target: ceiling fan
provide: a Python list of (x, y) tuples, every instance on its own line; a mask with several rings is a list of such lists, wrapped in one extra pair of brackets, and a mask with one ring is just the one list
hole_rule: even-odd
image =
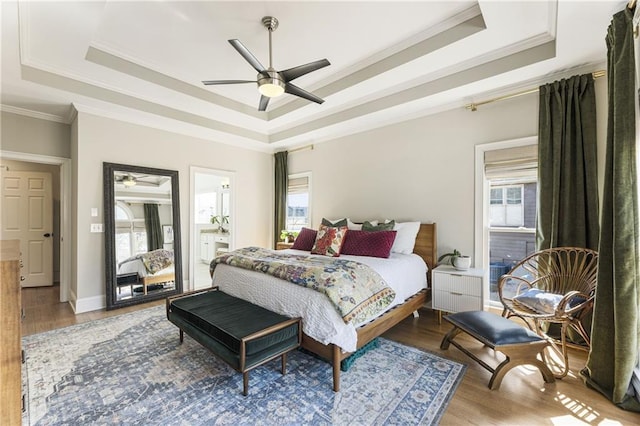
[(157, 186), (156, 184), (149, 182), (144, 182), (139, 180), (148, 176), (144, 176), (146, 175), (135, 176), (132, 174), (123, 174), (115, 177), (115, 182), (122, 184), (127, 187), (132, 187), (137, 185), (144, 186)]
[(265, 68), (257, 59), (239, 40), (235, 39), (228, 40), (229, 42), (258, 73), (257, 80), (211, 80), (203, 81), (204, 85), (257, 83), (258, 89), (261, 94), (258, 111), (265, 111), (268, 105), (270, 98), (279, 96), (285, 92), (317, 103), (322, 104), (324, 100), (309, 92), (291, 83), (296, 78), (330, 65), (330, 62), (326, 59), (319, 60), (306, 64), (280, 71), (275, 70), (272, 65), (272, 32), (276, 30), (279, 24), (278, 20), (274, 17), (270, 16), (266, 16), (262, 18), (262, 23), (267, 29), (269, 33), (269, 68)]

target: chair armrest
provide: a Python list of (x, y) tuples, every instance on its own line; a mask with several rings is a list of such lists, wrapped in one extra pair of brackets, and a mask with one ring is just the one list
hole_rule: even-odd
[(520, 282), (516, 290), (516, 295), (520, 293), (523, 288), (528, 289), (532, 288), (532, 284), (527, 280), (519, 276), (511, 275), (507, 274), (501, 276), (498, 282), (498, 291), (499, 299), (503, 301), (503, 288), (509, 279), (515, 280)]
[[(594, 298), (577, 291), (573, 290), (565, 294), (558, 304), (556, 308), (556, 316), (560, 317), (564, 315), (571, 315), (585, 308)], [(583, 298), (583, 301), (573, 306), (570, 305), (571, 301), (577, 297)]]

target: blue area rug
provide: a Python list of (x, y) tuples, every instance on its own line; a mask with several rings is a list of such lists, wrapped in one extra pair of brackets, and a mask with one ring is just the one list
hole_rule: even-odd
[(332, 392), (332, 372), (329, 364), (299, 351), (289, 353), (287, 375), (281, 376), (279, 358), (250, 372), (249, 396), (242, 397), (242, 375), (215, 358), (205, 349), (186, 335), (184, 344), (179, 344), (178, 329), (166, 319), (164, 307), (161, 306), (23, 338), (26, 360), (23, 376), (28, 394), (28, 409), (23, 418), (24, 424), (93, 424), (182, 425), (245, 424), (249, 425), (398, 424), (437, 424), (464, 374), (464, 365), (385, 339), (379, 339), (379, 347), (371, 350), (358, 359), (349, 370), (341, 375), (341, 392)]

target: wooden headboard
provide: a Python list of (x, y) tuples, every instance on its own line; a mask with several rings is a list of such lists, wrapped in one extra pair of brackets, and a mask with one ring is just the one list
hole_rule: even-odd
[(420, 229), (417, 235), (413, 252), (423, 258), (428, 267), (427, 277), (429, 288), (431, 288), (431, 272), (437, 265), (437, 228), (435, 223), (428, 224), (421, 224)]

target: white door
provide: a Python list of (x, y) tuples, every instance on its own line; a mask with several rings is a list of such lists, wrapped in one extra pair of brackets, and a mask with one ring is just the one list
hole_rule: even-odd
[(0, 189), (0, 239), (20, 239), (23, 267), (21, 274), (25, 278), (22, 283), (22, 287), (47, 286), (53, 285), (53, 246), (52, 178), (51, 173), (41, 172), (2, 171)]

